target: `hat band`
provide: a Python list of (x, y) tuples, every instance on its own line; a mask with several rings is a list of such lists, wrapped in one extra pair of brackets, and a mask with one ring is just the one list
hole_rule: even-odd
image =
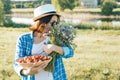
[(60, 16), (59, 13), (58, 15), (56, 11), (51, 11), (46, 13), (40, 15), (40, 16), (35, 17), (33, 20), (36, 21), (40, 18), (44, 17), (45, 16), (56, 14), (56, 15)]
[(57, 13), (55, 12), (57, 11), (50, 11), (52, 12), (43, 13), (46, 14)]

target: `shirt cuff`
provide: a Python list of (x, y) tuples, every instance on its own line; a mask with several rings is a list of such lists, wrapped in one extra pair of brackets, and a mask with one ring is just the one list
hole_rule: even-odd
[(62, 47), (64, 53), (62, 53), (64, 54), (60, 56), (63, 56), (61, 57), (68, 58), (73, 56), (73, 49), (68, 47)]
[(22, 74), (21, 73), (21, 69), (22, 71), (23, 67), (18, 65), (16, 62), (14, 65), (15, 72), (20, 76), (26, 76)]

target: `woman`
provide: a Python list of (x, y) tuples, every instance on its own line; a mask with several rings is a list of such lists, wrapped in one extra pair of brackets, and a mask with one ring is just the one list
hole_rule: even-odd
[[(47, 4), (45, 5), (40, 6), (34, 10), (34, 17), (33, 19), (35, 23), (32, 27), (28, 28), (33, 31), (28, 33), (27, 33), (20, 36), (18, 39), (16, 47), (16, 51), (14, 64), (14, 68), (16, 72), (20, 75), (22, 80), (67, 80), (66, 71), (65, 73), (64, 65), (62, 60), (63, 56), (64, 58), (68, 58), (73, 56), (73, 49), (70, 47), (62, 47), (52, 44), (46, 44), (50, 41), (49, 40), (45, 35), (47, 33), (48, 33), (52, 26), (58, 23), (60, 15), (56, 13), (56, 11), (52, 4)], [(50, 72), (44, 71), (44, 68), (49, 64), (47, 63), (42, 63), (40, 66), (36, 67), (30, 66), (32, 67), (28, 69), (24, 69), (19, 65), (17, 64), (16, 59), (27, 56), (38, 55), (47, 55), (52, 53), (53, 51), (56, 52), (61, 55), (61, 56), (56, 59), (54, 67), (54, 72)]]

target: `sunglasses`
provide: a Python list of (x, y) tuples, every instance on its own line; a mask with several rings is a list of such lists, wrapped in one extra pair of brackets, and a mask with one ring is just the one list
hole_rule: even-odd
[(57, 25), (59, 23), (56, 21), (52, 21), (50, 22), (51, 26)]

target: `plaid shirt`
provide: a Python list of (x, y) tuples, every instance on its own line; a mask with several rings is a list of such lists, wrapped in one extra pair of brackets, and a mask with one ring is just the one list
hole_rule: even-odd
[[(16, 51), (14, 63), (14, 68), (16, 72), (20, 75), (22, 80), (35, 80), (35, 76), (33, 75), (21, 75), (20, 73), (21, 69), (24, 69), (16, 63), (16, 59), (27, 56), (31, 56), (32, 54), (31, 55), (32, 46), (34, 41), (33, 40), (33, 32), (29, 32), (31, 33), (28, 33), (21, 35), (18, 39), (16, 46)], [(66, 58), (72, 57), (74, 53), (72, 48), (70, 47), (62, 47), (64, 52), (64, 54), (60, 56), (60, 57), (56, 59), (55, 63), (54, 70), (53, 74), (54, 80), (68, 80), (66, 74), (64, 66), (62, 59), (63, 57)]]

